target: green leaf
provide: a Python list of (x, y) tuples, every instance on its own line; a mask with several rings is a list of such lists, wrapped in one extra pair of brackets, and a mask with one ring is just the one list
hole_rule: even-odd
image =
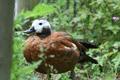
[(48, 15), (56, 11), (55, 10), (55, 9), (53, 5), (50, 5), (46, 4), (48, 5), (44, 4), (38, 4), (37, 7), (36, 5), (32, 11), (26, 11), (24, 14), (25, 18), (30, 18), (31, 17), (35, 18), (39, 16), (43, 16)]

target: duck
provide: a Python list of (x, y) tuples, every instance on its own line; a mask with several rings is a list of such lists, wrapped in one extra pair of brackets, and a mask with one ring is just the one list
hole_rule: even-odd
[[(47, 74), (48, 72), (57, 74), (59, 73), (63, 73), (69, 71), (73, 71), (75, 67), (76, 64), (81, 63), (87, 62), (91, 62), (95, 64), (99, 64), (98, 63), (96, 59), (94, 59), (86, 54), (86, 51), (91, 48), (97, 48), (97, 46), (87, 42), (81, 42), (83, 41), (73, 39), (73, 38), (69, 33), (60, 31), (52, 31), (52, 28), (50, 24), (47, 20), (41, 19), (37, 19), (33, 21), (31, 27), (25, 31), (24, 32), (24, 33), (31, 34), (25, 41), (24, 49), (23, 53), (26, 60), (26, 61), (30, 63), (40, 61), (38, 60), (42, 60), (42, 61), (35, 70), (35, 71), (40, 73)], [(71, 75), (74, 75), (73, 72), (71, 72)]]

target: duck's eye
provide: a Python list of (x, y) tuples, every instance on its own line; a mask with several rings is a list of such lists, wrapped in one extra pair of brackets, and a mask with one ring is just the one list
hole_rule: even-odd
[(42, 25), (42, 23), (39, 23), (39, 25)]

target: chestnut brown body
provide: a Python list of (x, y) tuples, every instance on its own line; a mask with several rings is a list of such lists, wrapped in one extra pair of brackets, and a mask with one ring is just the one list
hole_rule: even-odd
[(64, 32), (53, 32), (52, 34), (45, 38), (41, 38), (41, 37), (37, 35), (33, 35), (29, 37), (28, 38), (25, 42), (24, 55), (26, 59), (28, 62), (37, 61), (41, 60), (41, 57), (39, 56), (43, 55), (42, 57), (46, 58), (42, 61), (42, 62), (36, 69), (37, 72), (44, 73), (48, 73), (46, 72), (50, 69), (52, 70), (49, 72), (56, 73), (61, 73), (74, 69), (75, 66), (78, 62), (80, 56), (79, 52), (80, 53), (79, 49), (76, 47), (81, 45), (79, 44), (76, 45), (72, 39), (71, 36)]

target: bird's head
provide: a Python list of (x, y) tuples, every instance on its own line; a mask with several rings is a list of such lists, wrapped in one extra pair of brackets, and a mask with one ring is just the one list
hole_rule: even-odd
[(30, 34), (28, 33), (35, 33), (41, 35), (46, 36), (50, 35), (52, 31), (50, 23), (46, 20), (41, 20), (37, 19), (33, 21), (31, 27), (27, 30), (23, 32)]

